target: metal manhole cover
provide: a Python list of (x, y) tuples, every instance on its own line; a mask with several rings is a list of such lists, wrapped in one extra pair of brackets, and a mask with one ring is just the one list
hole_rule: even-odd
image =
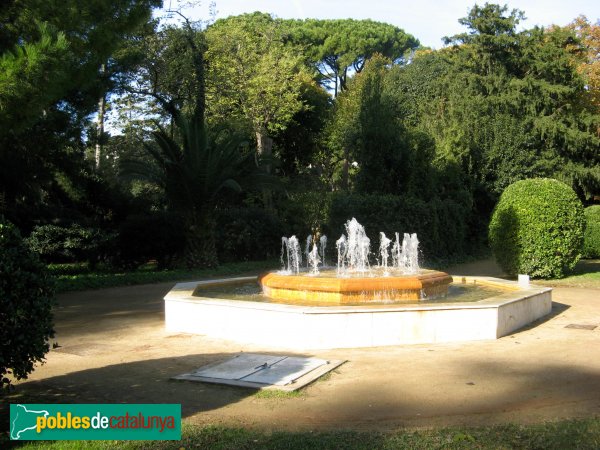
[(281, 355), (271, 355), (243, 353), (223, 361), (199, 368), (195, 371), (173, 377), (172, 379), (204, 382), (262, 389), (296, 390), (306, 385), (339, 366), (345, 361), (338, 360), (332, 361), (309, 357), (297, 357)]
[(598, 325), (579, 324), (568, 324), (570, 325), (566, 325), (565, 328), (576, 329), (589, 330), (593, 330), (598, 327), (596, 326)]

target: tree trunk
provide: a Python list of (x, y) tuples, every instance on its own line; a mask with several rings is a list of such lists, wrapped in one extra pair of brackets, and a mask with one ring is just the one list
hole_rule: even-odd
[[(259, 156), (264, 156), (267, 160), (272, 157), (272, 152), (273, 140), (267, 133), (266, 129), (262, 128), (256, 131), (257, 148), (257, 152)], [(266, 171), (270, 173), (271, 168), (270, 164), (265, 165)]]
[(337, 98), (338, 94), (338, 74), (336, 71), (335, 73), (334, 98)]
[[(102, 93), (98, 103), (97, 130), (96, 134), (95, 157), (95, 167), (97, 171), (100, 166), (101, 159), (102, 153), (102, 141), (104, 133), (104, 122), (106, 106), (106, 94)], [(100, 76), (104, 75), (106, 69), (103, 63), (100, 68)]]
[(186, 229), (186, 244), (184, 250), (184, 257), (186, 265), (190, 268), (210, 268), (218, 266), (218, 260), (216, 248), (216, 221), (207, 214), (200, 216), (191, 214), (187, 220)]
[[(265, 157), (268, 161), (272, 156), (272, 152), (273, 140), (267, 133), (266, 129), (262, 128), (256, 131), (257, 148), (257, 152), (259, 156)], [(273, 201), (271, 192), (267, 189), (263, 189), (262, 194), (264, 207), (269, 210), (273, 210)], [(265, 165), (265, 169), (269, 174), (271, 171), (271, 166), (269, 162)]]
[(104, 133), (104, 127), (105, 105), (105, 97), (106, 96), (102, 95), (98, 103), (97, 133), (96, 137), (95, 154), (95, 167), (97, 171), (100, 166), (101, 159), (103, 146), (102, 141)]

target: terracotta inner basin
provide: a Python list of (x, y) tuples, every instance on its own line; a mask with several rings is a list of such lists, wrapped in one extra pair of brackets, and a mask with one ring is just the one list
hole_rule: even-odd
[(421, 270), (419, 274), (412, 275), (390, 276), (355, 277), (336, 277), (334, 272), (317, 276), (301, 275), (286, 275), (273, 272), (265, 274), (259, 277), (259, 281), (266, 296), (279, 300), (284, 300), (288, 303), (312, 301), (339, 304), (369, 302), (380, 300), (400, 302), (405, 301), (411, 301), (442, 296), (447, 294), (449, 284), (453, 281), (451, 276), (444, 272), (429, 270)]

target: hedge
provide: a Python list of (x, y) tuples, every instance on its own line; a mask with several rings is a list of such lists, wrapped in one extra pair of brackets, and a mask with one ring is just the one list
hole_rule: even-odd
[(363, 225), (372, 243), (371, 247), (372, 251), (378, 247), (380, 231), (392, 239), (395, 233), (418, 233), (424, 264), (430, 264), (450, 260), (463, 256), (470, 251), (468, 221), (470, 210), (468, 206), (451, 200), (443, 200), (436, 198), (426, 201), (408, 196), (381, 195), (375, 194), (340, 194), (333, 194), (327, 227), (330, 241), (334, 243), (344, 231), (345, 222), (354, 217)]

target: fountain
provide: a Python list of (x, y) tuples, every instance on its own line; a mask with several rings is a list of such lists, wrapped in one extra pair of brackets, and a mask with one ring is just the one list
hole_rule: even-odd
[(283, 237), (282, 238), (281, 258), (282, 268), (281, 274), (296, 274), (300, 272), (300, 266), (302, 263), (298, 239), (294, 236), (289, 237), (291, 238)]
[[(344, 234), (336, 241), (337, 267), (328, 267), (326, 263), (327, 238), (321, 235), (307, 237), (303, 250), (297, 236), (281, 238), (281, 270), (258, 276), (179, 283), (165, 296), (165, 318), (167, 331), (200, 334), (259, 345), (300, 349), (363, 347), (492, 339), (507, 335), (551, 312), (551, 288), (486, 277), (467, 277), (419, 268), (419, 242), (416, 234), (395, 234), (394, 241), (380, 232), (378, 255), (371, 255), (371, 243), (362, 226), (353, 218), (346, 223)], [(378, 260), (377, 264), (371, 264), (371, 256)], [(302, 252), (306, 257), (306, 267), (303, 261)], [(257, 280), (263, 288), (260, 294)]]
[[(311, 300), (320, 303), (324, 302), (335, 304), (414, 301), (433, 298), (446, 295), (453, 278), (444, 272), (420, 269), (418, 262), (418, 240), (416, 234), (405, 234), (401, 243), (398, 232), (392, 248), (393, 267), (388, 266), (388, 249), (391, 243), (384, 233), (380, 233), (380, 266), (372, 268), (369, 263), (370, 243), (364, 228), (356, 219), (352, 217), (345, 225), (346, 234), (341, 236), (336, 242), (338, 261), (336, 270), (320, 271), (317, 264), (325, 257), (319, 258), (316, 241), (309, 252), (313, 237), (307, 237), (305, 252), (307, 256), (309, 272), (305, 274), (289, 268), (289, 261), (296, 261), (300, 259), (299, 247), (288, 248), (288, 265), (283, 267), (281, 271), (264, 274), (259, 279), (264, 294), (274, 299), (293, 303), (297, 301), (306, 302)], [(289, 256), (289, 251), (295, 251), (296, 255)], [(291, 242), (295, 237), (293, 236), (286, 241)]]

